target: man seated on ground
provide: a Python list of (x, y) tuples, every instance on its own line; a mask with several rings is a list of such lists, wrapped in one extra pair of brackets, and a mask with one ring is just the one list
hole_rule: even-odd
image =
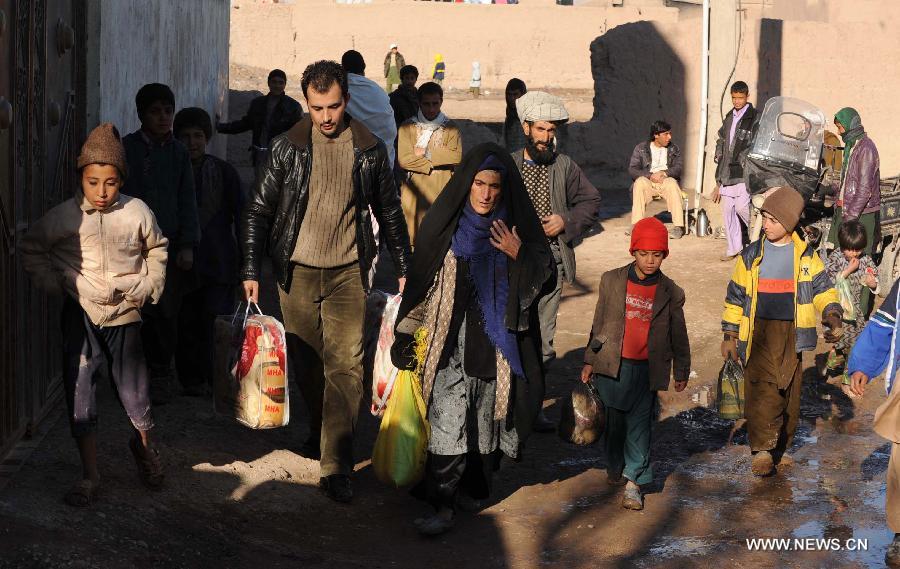
[(634, 181), (632, 188), (632, 207), (631, 224), (635, 224), (646, 216), (646, 206), (654, 199), (665, 199), (667, 208), (671, 215), (673, 226), (668, 233), (673, 239), (680, 239), (684, 234), (684, 213), (682, 203), (682, 194), (679, 181), (683, 171), (683, 156), (678, 146), (671, 142), (672, 137), (671, 126), (663, 120), (657, 120), (651, 126), (649, 140), (640, 142), (634, 149), (629, 162), (628, 171)]
[(397, 128), (406, 121), (411, 118), (415, 117), (419, 110), (418, 95), (416, 84), (419, 73), (417, 67), (410, 65), (405, 65), (400, 72), (401, 82), (400, 86), (389, 95), (390, 103), (394, 113), (394, 117)]

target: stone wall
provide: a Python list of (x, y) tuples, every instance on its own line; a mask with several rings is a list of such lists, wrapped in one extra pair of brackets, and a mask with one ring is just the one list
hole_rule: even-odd
[[(227, 103), (229, 53), (228, 49), (230, 8), (228, 0), (191, 0), (187, 2), (172, 2), (168, 0), (88, 0), (87, 67), (87, 129), (92, 128), (101, 122), (114, 122), (123, 135), (140, 127), (133, 100), (137, 91), (145, 83), (158, 82), (168, 84), (175, 94), (177, 109), (189, 106), (203, 107), (213, 116), (217, 114), (224, 116)], [(224, 152), (224, 140), (212, 147), (221, 156)]]
[[(674, 125), (674, 140), (685, 152), (684, 186), (693, 190), (700, 122), (701, 42), (702, 21), (700, 7), (682, 3), (679, 8), (643, 7), (557, 6), (542, 2), (512, 6), (481, 6), (424, 2), (383, 1), (365, 5), (339, 5), (324, 0), (306, 0), (295, 5), (260, 5), (244, 0), (234, 0), (231, 46), (233, 62), (261, 68), (283, 67), (295, 82), (305, 65), (318, 58), (337, 58), (348, 48), (360, 50), (368, 62), (368, 75), (381, 78), (383, 58), (390, 42), (398, 42), (408, 62), (429, 71), (433, 53), (441, 51), (448, 63), (447, 86), (467, 89), (471, 60), (478, 59), (482, 65), (484, 89), (501, 89), (512, 75), (524, 79), (530, 88), (552, 88), (566, 97), (566, 89), (595, 91), (592, 120), (570, 124), (564, 148), (580, 163), (610, 171), (610, 184), (625, 185), (624, 165), (634, 145), (646, 136), (651, 121), (662, 117)], [(843, 106), (855, 106), (880, 150), (883, 176), (900, 173), (900, 139), (892, 136), (891, 104), (900, 81), (900, 36), (891, 24), (900, 20), (900, 3), (892, 0), (809, 0), (802, 4), (792, 0), (743, 0), (735, 18), (734, 34), (718, 44), (714, 69), (735, 69), (730, 78), (718, 71), (710, 85), (710, 129), (714, 132), (721, 123), (720, 101), (730, 82), (740, 78), (751, 85), (751, 101), (780, 94), (804, 99), (821, 107), (829, 117)], [(708, 165), (703, 189), (708, 192), (714, 183)], [(721, 39), (724, 30), (720, 24), (712, 35)], [(707, 154), (714, 147), (714, 137), (708, 137)], [(723, 110), (731, 108), (726, 91)]]
[(421, 76), (431, 72), (434, 54), (443, 54), (447, 67), (445, 86), (468, 89), (472, 61), (480, 61), (482, 74), (482, 89), (502, 89), (510, 77), (519, 76), (529, 85), (588, 90), (593, 87), (590, 65), (590, 43), (610, 28), (623, 23), (645, 19), (675, 22), (679, 16), (677, 8), (619, 8), (558, 6), (549, 2), (503, 6), (454, 4), (439, 2), (392, 2), (344, 5), (328, 0), (307, 0), (291, 5), (254, 3), (247, 0), (235, 0), (232, 12), (231, 56), (234, 63), (263, 68), (281, 67), (296, 81), (307, 64), (319, 59), (339, 59), (344, 51), (352, 48), (362, 53), (367, 63), (367, 75), (379, 82), (383, 74), (383, 61), (391, 43), (397, 43), (407, 63), (418, 66)]

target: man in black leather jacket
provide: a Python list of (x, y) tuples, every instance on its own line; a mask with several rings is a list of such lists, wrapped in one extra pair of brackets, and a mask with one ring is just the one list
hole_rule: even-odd
[(369, 269), (377, 251), (369, 209), (380, 225), (403, 290), (410, 252), (409, 239), (394, 179), (384, 143), (344, 112), (349, 98), (345, 72), (337, 62), (319, 61), (306, 68), (302, 83), (310, 115), (272, 142), (271, 151), (245, 212), (242, 233), (243, 264), (242, 275), (246, 299), (257, 300), (261, 258), (265, 251), (272, 257), (278, 284), (289, 352), (311, 417), (310, 436), (300, 454), (320, 458), (320, 485), (334, 501), (349, 502), (352, 498), (349, 476), (354, 465), (352, 446), (362, 392), (362, 337)]

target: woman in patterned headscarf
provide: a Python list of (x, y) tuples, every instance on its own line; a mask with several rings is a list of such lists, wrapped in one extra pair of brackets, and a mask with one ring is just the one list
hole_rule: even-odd
[(552, 258), (540, 224), (519, 173), (509, 154), (496, 144), (481, 144), (468, 153), (424, 218), (416, 239), (415, 252), (397, 319), (397, 336), (391, 356), (400, 369), (417, 369), (421, 375), (431, 431), (423, 490), (437, 513), (415, 521), (422, 534), (436, 535), (452, 528), (455, 508), (474, 509), (489, 494), (491, 475), (498, 465), (499, 451), (515, 458), (541, 404), (543, 381), (540, 354), (540, 332), (535, 305), (542, 286), (553, 273)]

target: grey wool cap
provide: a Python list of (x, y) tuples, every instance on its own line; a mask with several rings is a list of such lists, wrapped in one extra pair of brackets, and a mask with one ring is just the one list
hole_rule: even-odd
[(123, 178), (127, 176), (127, 163), (125, 151), (117, 128), (111, 123), (102, 123), (91, 131), (82, 147), (76, 162), (76, 166), (79, 170), (90, 164), (107, 164), (116, 167)]
[(537, 121), (560, 122), (568, 122), (569, 115), (562, 100), (558, 97), (542, 91), (529, 91), (516, 101), (516, 109), (520, 120), (533, 122)]

